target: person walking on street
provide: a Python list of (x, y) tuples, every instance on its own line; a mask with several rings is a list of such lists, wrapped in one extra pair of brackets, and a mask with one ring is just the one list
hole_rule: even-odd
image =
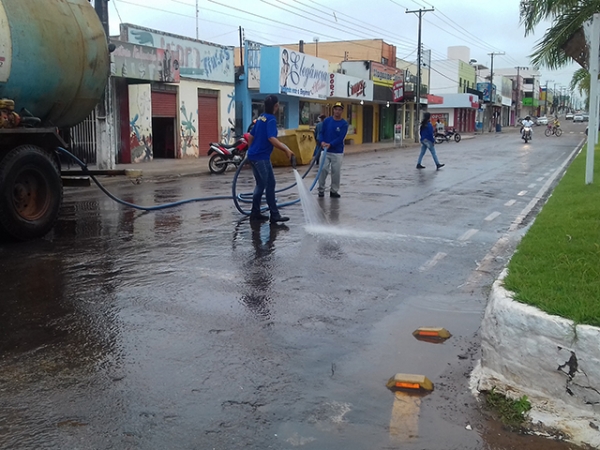
[(318, 188), (318, 197), (324, 197), (326, 179), (329, 173), (331, 173), (331, 178), (330, 197), (335, 198), (340, 198), (339, 190), (340, 184), (341, 170), (344, 148), (344, 142), (348, 129), (348, 122), (341, 117), (345, 106), (340, 102), (335, 102), (333, 109), (333, 116), (325, 119), (322, 126), (321, 132), (317, 139), (321, 144), (322, 148), (327, 149), (326, 160), (321, 162), (323, 165), (319, 179)]
[[(275, 192), (276, 183), (270, 158), (274, 147), (284, 151), (292, 162), (294, 154), (287, 146), (277, 139), (277, 123), (275, 115), (279, 108), (278, 98), (274, 95), (268, 95), (264, 102), (265, 113), (258, 117), (249, 137), (247, 157), (251, 165), (256, 183), (253, 195), (252, 207), (250, 217), (250, 221), (265, 221), (270, 219), (272, 223), (289, 221), (288, 217), (281, 216), (276, 203)], [(261, 200), (265, 190), (267, 203), (271, 217), (261, 214)]]
[(424, 115), (420, 125), (420, 135), (421, 149), (416, 168), (419, 169), (423, 169), (426, 167), (422, 165), (422, 160), (428, 148), (430, 151), (437, 168), (438, 169), (442, 168), (445, 164), (441, 164), (438, 159), (436, 153), (434, 145), (435, 140), (433, 127), (430, 122), (430, 118), (431, 114), (427, 112)]
[(318, 118), (319, 121), (317, 123), (315, 128), (314, 135), (316, 143), (316, 146), (313, 155), (316, 159), (317, 164), (318, 163), (320, 158), (321, 147), (321, 143), (319, 140), (319, 136), (321, 133), (323, 125), (323, 123), (326, 118), (325, 114), (321, 114)]

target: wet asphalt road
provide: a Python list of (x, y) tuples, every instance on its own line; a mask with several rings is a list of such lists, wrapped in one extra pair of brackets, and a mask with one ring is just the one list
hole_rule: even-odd
[[(568, 449), (566, 444), (512, 434), (488, 418), (468, 391), (468, 376), (478, 357), (478, 329), (491, 283), (504, 266), (534, 213), (510, 232), (511, 225), (578, 144), (585, 126), (564, 124), (567, 131), (561, 138), (545, 138), (539, 128), (533, 143), (524, 146), (514, 133), (481, 136), (461, 142), (437, 145), (438, 155), (446, 167), (436, 172), (428, 154), (422, 171), (415, 170), (417, 148), (345, 156), (340, 200), (327, 197), (318, 201), (332, 226), (344, 235), (307, 234), (300, 205), (285, 208), (289, 226), (252, 225), (242, 220), (230, 201), (197, 203), (155, 213), (143, 213), (118, 206), (94, 188), (66, 190), (62, 216), (53, 233), (44, 240), (0, 246), (0, 449), (429, 449)], [(149, 180), (139, 185), (112, 179), (107, 187), (127, 201), (147, 205), (200, 196), (229, 194), (233, 172), (225, 175)], [(397, 372), (424, 374), (434, 382), (436, 391), (423, 398), (395, 395), (384, 387), (387, 380)], [(445, 326), (454, 336), (442, 345), (418, 341), (411, 334), (418, 326)], [(294, 179), (288, 169), (277, 169), (279, 187)], [(240, 179), (241, 188), (252, 186), (248, 171)]]

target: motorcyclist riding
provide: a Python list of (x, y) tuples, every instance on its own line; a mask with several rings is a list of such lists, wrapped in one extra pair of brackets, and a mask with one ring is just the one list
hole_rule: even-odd
[(521, 134), (522, 136), (523, 134), (523, 130), (527, 127), (529, 127), (531, 131), (531, 138), (533, 134), (533, 129), (532, 129), (534, 124), (532, 120), (531, 122), (530, 116), (526, 116), (524, 120), (522, 121)]

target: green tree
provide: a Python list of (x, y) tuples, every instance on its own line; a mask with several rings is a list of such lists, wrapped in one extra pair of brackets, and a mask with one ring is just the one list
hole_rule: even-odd
[(583, 30), (583, 24), (590, 19), (594, 13), (600, 12), (600, 0), (521, 0), (520, 9), (521, 22), (524, 26), (526, 36), (532, 33), (537, 25), (546, 20), (552, 21), (551, 27), (547, 29), (543, 38), (537, 43), (531, 56), (534, 66), (544, 66), (550, 69), (556, 69), (564, 66), (573, 61), (578, 63), (583, 67), (587, 69), (588, 51)]
[(585, 95), (586, 100), (586, 104), (585, 109), (589, 108), (590, 81), (590, 75), (587, 69), (581, 68), (574, 72), (572, 79), (570, 83), (570, 90), (578, 90), (581, 95)]

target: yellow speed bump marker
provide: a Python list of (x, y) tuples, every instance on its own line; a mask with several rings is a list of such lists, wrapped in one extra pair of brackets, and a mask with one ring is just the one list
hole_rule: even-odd
[(422, 375), (406, 374), (398, 373), (388, 381), (386, 385), (390, 390), (395, 390), (427, 391), (425, 392), (433, 391), (434, 387), (432, 382), (426, 377)]
[(421, 327), (414, 331), (413, 335), (416, 339), (424, 341), (436, 343), (440, 343), (446, 340), (451, 337), (450, 332), (444, 328), (440, 327)]

